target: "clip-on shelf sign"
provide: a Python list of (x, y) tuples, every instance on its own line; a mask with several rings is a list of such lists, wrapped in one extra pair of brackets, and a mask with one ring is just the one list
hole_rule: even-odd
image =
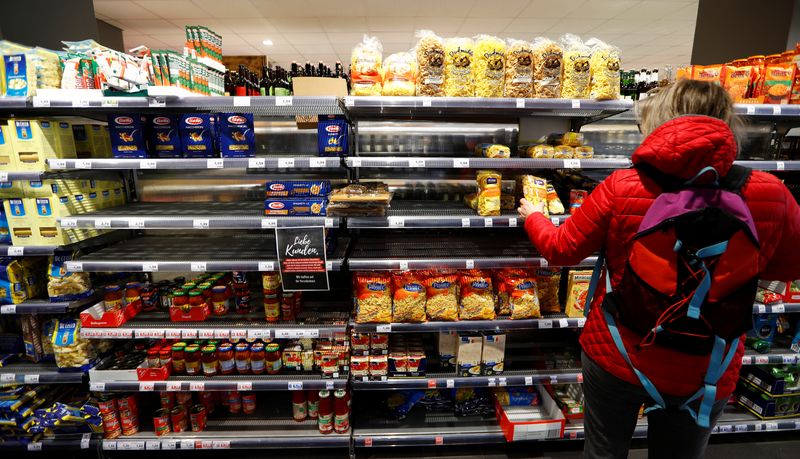
[(327, 266), (325, 236), (325, 229), (321, 226), (309, 227), (283, 228), (276, 229), (276, 242), (279, 267), (284, 291), (326, 291), (330, 290)]

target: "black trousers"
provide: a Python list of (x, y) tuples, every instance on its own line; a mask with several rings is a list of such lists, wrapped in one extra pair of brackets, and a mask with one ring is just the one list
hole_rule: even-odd
[[(652, 402), (644, 389), (640, 386), (635, 386), (608, 373), (584, 354), (582, 358), (583, 374), (583, 388), (585, 399), (585, 443), (583, 457), (587, 459), (627, 458), (632, 436), (637, 423), (639, 409), (643, 404)], [(654, 410), (647, 415), (648, 427), (647, 445), (649, 459), (689, 459), (702, 458), (711, 432), (726, 404), (727, 400), (718, 400), (712, 410), (710, 428), (700, 428), (688, 412), (678, 409), (685, 400), (675, 397), (663, 396), (668, 406), (663, 410)]]

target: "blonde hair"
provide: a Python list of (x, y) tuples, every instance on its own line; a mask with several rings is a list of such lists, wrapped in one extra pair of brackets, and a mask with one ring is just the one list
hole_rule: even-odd
[(727, 92), (718, 84), (702, 81), (683, 79), (676, 83), (643, 100), (637, 102), (636, 111), (641, 131), (644, 135), (648, 135), (661, 125), (670, 120), (683, 115), (703, 115), (723, 120), (735, 133), (741, 129), (741, 122), (735, 114), (733, 102)]

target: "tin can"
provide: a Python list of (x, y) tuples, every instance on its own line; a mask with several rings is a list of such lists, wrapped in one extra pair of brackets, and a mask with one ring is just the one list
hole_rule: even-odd
[(139, 432), (139, 423), (138, 416), (131, 413), (120, 413), (120, 424), (122, 428), (122, 435), (127, 436), (133, 435)]
[(192, 407), (190, 414), (191, 430), (194, 432), (201, 432), (205, 430), (207, 422), (207, 413), (206, 408), (203, 404), (199, 404)]
[(98, 408), (101, 414), (112, 413), (117, 413), (117, 406), (116, 399), (112, 398), (101, 398), (98, 402)]
[(187, 417), (187, 412), (186, 408), (182, 405), (178, 405), (170, 411), (170, 415), (173, 429), (173, 432), (179, 433), (181, 432), (185, 432), (189, 430), (189, 423)]
[(251, 414), (255, 412), (256, 408), (256, 394), (252, 392), (248, 392), (241, 395), (242, 411), (245, 414)]
[(120, 426), (118, 422), (111, 424), (106, 424), (105, 421), (103, 425), (104, 431), (104, 439), (114, 439), (119, 437), (123, 434)]
[(161, 391), (159, 395), (160, 395), (160, 400), (161, 408), (164, 408), (168, 410), (172, 409), (175, 405), (176, 401), (175, 393), (167, 391)]
[(190, 406), (192, 402), (192, 393), (190, 392), (180, 391), (182, 392), (175, 392), (176, 405)]
[(570, 214), (574, 214), (578, 208), (582, 206), (584, 202), (588, 195), (588, 193), (586, 190), (574, 189), (570, 191)]
[(165, 408), (161, 408), (155, 412), (153, 420), (155, 434), (158, 436), (162, 436), (167, 434), (171, 432), (170, 423), (170, 410)]
[(227, 398), (229, 412), (232, 414), (236, 414), (241, 412), (242, 408), (242, 402), (241, 397), (238, 391), (230, 391)]
[(120, 412), (127, 410), (133, 414), (138, 414), (137, 404), (135, 395), (134, 394), (123, 396), (117, 399), (117, 405)]
[(204, 391), (199, 393), (200, 402), (206, 409), (207, 414), (213, 414), (216, 405), (214, 392)]

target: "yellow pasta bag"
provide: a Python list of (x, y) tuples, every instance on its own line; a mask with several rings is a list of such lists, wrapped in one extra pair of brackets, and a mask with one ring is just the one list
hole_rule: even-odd
[(444, 86), (445, 50), (442, 39), (429, 30), (420, 30), (415, 34), (419, 39), (415, 49), (418, 71), (416, 90), (417, 96), (445, 96)]
[(425, 273), (426, 277), (424, 281), (427, 296), (426, 311), (429, 320), (440, 321), (453, 321), (458, 320), (458, 276), (455, 274), (430, 271)]
[(492, 278), (487, 272), (479, 270), (471, 270), (466, 272), (462, 275), (460, 280), (461, 290), (461, 301), (460, 318), (463, 320), (491, 320), (495, 318), (495, 303), (492, 285)]
[(445, 48), (445, 95), (451, 97), (473, 97), (475, 93), (474, 60), (474, 44), (472, 40), (468, 38), (451, 38), (446, 41)]
[(537, 37), (533, 43), (533, 54), (534, 60), (533, 81), (534, 97), (541, 98), (556, 98), (560, 97), (561, 91), (561, 85), (563, 54), (562, 48), (553, 41), (543, 37)]
[(410, 53), (405, 52), (401, 52), (390, 55), (383, 61), (382, 70), (382, 78), (383, 84), (382, 91), (382, 95), (387, 96), (414, 96), (416, 91), (417, 67), (416, 61)]
[(422, 276), (414, 272), (397, 273), (393, 277), (393, 284), (394, 288), (393, 297), (393, 322), (424, 322), (426, 319), (426, 287), (424, 286)]
[(549, 214), (554, 215), (552, 214), (560, 215), (565, 213), (565, 209), (555, 189), (552, 185), (548, 183), (546, 187), (547, 193), (547, 198), (548, 208)]
[(519, 177), (518, 185), (521, 191), (521, 195), (534, 206), (540, 203), (544, 203), (544, 215), (549, 216), (547, 201), (547, 184), (546, 180), (539, 177), (528, 175), (524, 175)]
[(585, 44), (591, 48), (590, 71), (591, 76), (589, 97), (600, 100), (611, 99), (618, 99), (620, 95), (620, 54), (619, 49), (604, 42), (596, 38), (591, 38)]
[(584, 309), (592, 274), (592, 270), (578, 270), (569, 272), (567, 296), (565, 314), (569, 317), (575, 317), (579, 318), (584, 316)]
[(476, 193), (471, 193), (464, 196), (464, 202), (466, 206), (472, 208), (470, 209), (476, 210), (477, 208), (478, 194)]
[(532, 158), (553, 158), (554, 154), (554, 148), (549, 145), (544, 144), (528, 147), (526, 150), (526, 156)]
[(553, 158), (560, 159), (564, 159), (564, 158), (568, 159), (574, 157), (574, 148), (569, 146), (563, 145), (558, 146), (554, 147), (554, 151)]
[(519, 98), (528, 98), (533, 97), (533, 50), (532, 46), (529, 42), (511, 39), (509, 39), (509, 45), (506, 50), (505, 78), (504, 87), (504, 97)]
[(355, 46), (352, 51), (351, 58), (351, 93), (355, 96), (381, 96), (382, 88), (381, 72), (382, 68), (382, 45), (376, 37), (371, 37), (364, 35), (363, 41)]
[(501, 212), (501, 193), (502, 177), (499, 172), (488, 170), (481, 170), (477, 172), (477, 180), (479, 188), (477, 206), (478, 214), (482, 216), (499, 216)]
[(391, 278), (388, 274), (376, 273), (357, 273), (354, 280), (357, 302), (356, 323), (389, 323), (392, 319), (392, 289)]
[(478, 97), (502, 97), (503, 93), (505, 74), (505, 57), (506, 45), (504, 40), (493, 36), (485, 35), (480, 35), (476, 37), (474, 50), (475, 52), (475, 95)]
[(591, 51), (582, 41), (578, 36), (571, 34), (565, 34), (562, 38), (562, 42), (564, 46), (561, 97), (572, 99), (584, 99), (589, 97), (589, 90), (591, 73), (590, 72), (590, 65)]
[(539, 304), (542, 312), (551, 313), (560, 313), (560, 305), (558, 295), (561, 277), (561, 268), (541, 268), (536, 271), (536, 281), (538, 293)]
[(589, 159), (593, 158), (594, 151), (592, 146), (580, 146), (579, 147), (575, 147), (574, 152), (574, 157), (580, 159)]
[(477, 156), (489, 158), (510, 158), (511, 155), (509, 147), (498, 144), (482, 143), (475, 146), (475, 155)]

